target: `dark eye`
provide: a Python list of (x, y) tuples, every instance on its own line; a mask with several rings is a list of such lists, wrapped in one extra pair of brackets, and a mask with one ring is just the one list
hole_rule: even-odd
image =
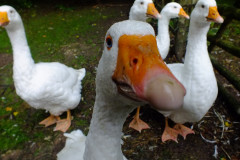
[(107, 48), (109, 49), (112, 48), (112, 37), (110, 36), (109, 35), (106, 39)]
[(10, 10), (10, 13), (13, 13), (13, 10)]
[(174, 6), (174, 8), (177, 8), (177, 6)]
[(140, 2), (141, 5), (145, 4), (143, 3), (145, 2)]
[(205, 5), (201, 5), (202, 8), (205, 8)]

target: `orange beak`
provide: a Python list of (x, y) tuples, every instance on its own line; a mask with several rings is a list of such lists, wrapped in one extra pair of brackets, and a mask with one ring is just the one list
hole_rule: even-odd
[(178, 15), (181, 17), (183, 17), (187, 19), (189, 19), (189, 15), (187, 14), (186, 13), (183, 8), (181, 8)]
[(224, 21), (224, 20), (220, 15), (218, 11), (216, 6), (212, 7), (209, 7), (209, 13), (207, 17), (206, 17), (208, 21), (210, 21), (218, 23), (223, 23)]
[(9, 21), (10, 22), (8, 18), (7, 12), (0, 12), (0, 26), (4, 26), (8, 25)]
[(148, 5), (147, 12), (148, 13), (146, 13), (148, 17), (157, 19), (162, 17), (160, 15), (160, 14), (156, 8), (155, 7), (154, 3), (149, 3)]
[(162, 110), (172, 110), (178, 108), (182, 105), (183, 101), (186, 91), (182, 84), (177, 80), (167, 67), (163, 61), (158, 51), (156, 40), (153, 35), (138, 36), (140, 35), (122, 35), (119, 39), (118, 48), (119, 46), (117, 63), (116, 68), (112, 77), (113, 81), (117, 84), (118, 90), (122, 95), (129, 97), (137, 101), (146, 101), (151, 104), (157, 109)]

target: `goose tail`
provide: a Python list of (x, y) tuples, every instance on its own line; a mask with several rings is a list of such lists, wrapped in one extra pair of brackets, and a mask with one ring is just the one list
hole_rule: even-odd
[(86, 69), (84, 68), (80, 68), (82, 69), (76, 70), (78, 74), (78, 78), (80, 81), (85, 77), (86, 73)]

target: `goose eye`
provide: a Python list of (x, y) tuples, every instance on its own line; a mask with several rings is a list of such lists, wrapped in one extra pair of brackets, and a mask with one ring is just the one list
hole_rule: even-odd
[(112, 48), (112, 38), (113, 37), (109, 36), (106, 38), (106, 42), (108, 50)]
[(13, 10), (10, 10), (10, 13), (13, 13)]
[(201, 5), (202, 8), (205, 8), (205, 5)]
[(177, 6), (174, 6), (174, 8), (177, 8)]
[(145, 2), (140, 2), (141, 5), (145, 4), (143, 3)]

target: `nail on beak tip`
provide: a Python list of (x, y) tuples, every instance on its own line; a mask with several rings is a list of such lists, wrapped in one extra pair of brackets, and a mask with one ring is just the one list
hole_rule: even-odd
[(218, 23), (223, 23), (224, 21), (224, 19), (220, 16), (218, 16), (215, 21)]
[(186, 91), (184, 87), (178, 82), (174, 79), (166, 75), (162, 75), (150, 81), (149, 81), (146, 86), (145, 89), (145, 95), (147, 99), (153, 106), (155, 108), (159, 110), (173, 110), (177, 109), (182, 106), (184, 97), (186, 93)]

